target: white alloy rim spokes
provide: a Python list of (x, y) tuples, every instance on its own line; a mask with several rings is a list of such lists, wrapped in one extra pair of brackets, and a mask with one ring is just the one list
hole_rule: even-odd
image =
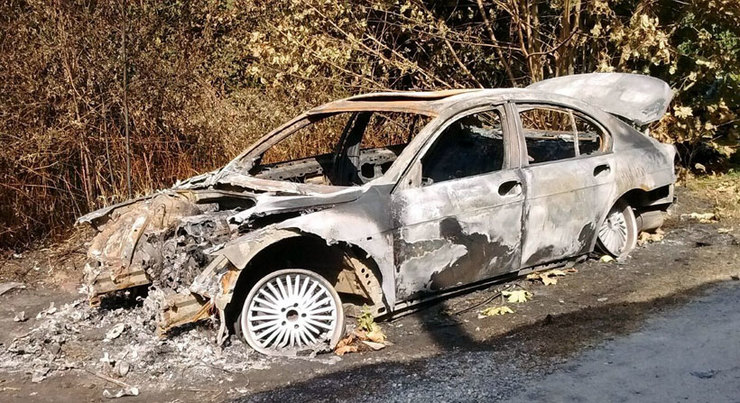
[(261, 285), (249, 303), (246, 321), (250, 338), (263, 349), (301, 348), (325, 342), (331, 339), (337, 325), (337, 305), (331, 293), (324, 284), (312, 276), (294, 273), (277, 276)]
[(626, 220), (623, 211), (611, 211), (599, 230), (599, 238), (603, 246), (611, 253), (615, 255), (621, 254), (628, 241), (628, 229)]

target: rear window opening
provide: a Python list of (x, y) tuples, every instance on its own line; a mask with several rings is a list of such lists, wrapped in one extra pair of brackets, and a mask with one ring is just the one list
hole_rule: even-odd
[(529, 165), (596, 154), (605, 151), (606, 144), (603, 130), (577, 112), (569, 109), (527, 105), (519, 106), (519, 116), (526, 145)]

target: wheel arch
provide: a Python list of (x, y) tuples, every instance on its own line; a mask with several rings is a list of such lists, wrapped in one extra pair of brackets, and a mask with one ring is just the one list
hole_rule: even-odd
[(628, 203), (633, 209), (640, 210), (647, 209), (658, 206), (662, 207), (662, 206), (671, 204), (673, 200), (673, 184), (668, 184), (670, 185), (660, 186), (652, 189), (634, 188), (630, 189), (624, 192), (614, 200), (613, 205), (622, 200)]
[(673, 202), (674, 194), (674, 184), (663, 185), (652, 189), (634, 188), (624, 192), (611, 203), (610, 208), (621, 201), (626, 202), (633, 210), (637, 221), (638, 231), (648, 231), (656, 229), (662, 226), (664, 219), (664, 214)]
[(238, 271), (227, 302), (224, 308), (227, 323), (231, 324), (235, 320), (250, 289), (260, 279), (270, 273), (284, 269), (297, 268), (312, 271), (327, 279), (342, 297), (353, 304), (370, 306), (374, 314), (382, 314), (388, 311), (388, 306), (382, 291), (382, 275), (375, 260), (359, 246), (345, 242), (330, 242), (317, 235), (295, 230), (278, 230), (260, 238), (259, 242), (254, 242), (239, 248), (243, 253), (236, 254), (233, 250), (225, 251), (224, 255)]

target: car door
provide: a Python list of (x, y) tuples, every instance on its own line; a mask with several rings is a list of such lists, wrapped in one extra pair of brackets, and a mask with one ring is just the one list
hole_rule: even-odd
[(470, 111), (452, 118), (433, 135), (412, 164), (391, 197), (394, 232), (394, 259), (396, 270), (397, 299), (401, 301), (427, 293), (451, 288), (489, 278), (518, 268), (520, 261), (520, 238), (524, 197), (520, 174), (517, 170), (519, 151), (510, 149), (512, 145), (518, 147), (514, 127), (506, 120), (503, 108), (487, 107), (480, 110)]
[(592, 249), (596, 238), (597, 229), (607, 211), (614, 181), (613, 156), (609, 150), (610, 140), (607, 132), (591, 118), (579, 111), (561, 106), (538, 104), (519, 104), (512, 107), (516, 113), (518, 127), (526, 161), (522, 161), (526, 193), (522, 254), (522, 267), (528, 267), (586, 253)]

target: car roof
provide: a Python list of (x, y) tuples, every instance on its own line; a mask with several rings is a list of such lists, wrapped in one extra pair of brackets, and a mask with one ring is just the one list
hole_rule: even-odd
[(499, 93), (506, 90), (496, 89), (451, 89), (438, 91), (394, 91), (370, 93), (358, 95), (324, 104), (309, 111), (309, 114), (321, 114), (326, 113), (374, 110), (381, 111), (391, 111), (417, 113), (436, 117), (442, 110), (463, 99)]
[(431, 116), (437, 116), (459, 102), (497, 98), (501, 99), (522, 100), (552, 100), (553, 98), (575, 104), (585, 105), (577, 100), (570, 97), (532, 89), (516, 88), (501, 88), (499, 89), (457, 89), (437, 91), (397, 91), (370, 93), (358, 95), (325, 104), (310, 110), (307, 114), (320, 114), (344, 112), (371, 111), (382, 111), (416, 113)]

